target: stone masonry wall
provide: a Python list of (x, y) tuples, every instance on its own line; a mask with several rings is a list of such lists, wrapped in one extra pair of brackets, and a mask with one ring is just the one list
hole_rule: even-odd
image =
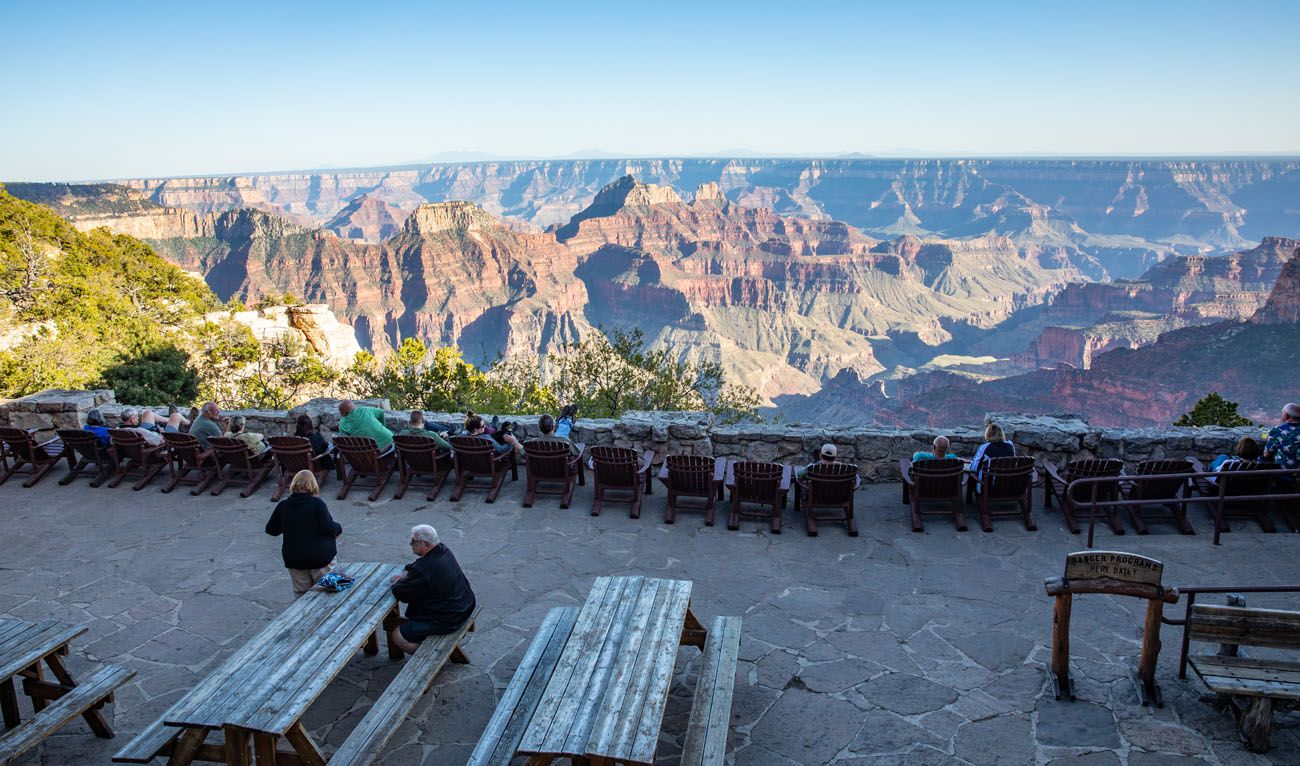
[[(589, 444), (610, 444), (655, 450), (657, 454), (689, 454), (776, 461), (799, 465), (813, 461), (822, 443), (837, 444), (840, 460), (858, 463), (865, 480), (898, 480), (898, 460), (928, 447), (939, 431), (931, 428), (897, 429), (791, 424), (714, 425), (707, 414), (683, 412), (627, 412), (620, 420), (579, 418), (572, 439)], [(1197, 428), (1099, 429), (1073, 415), (1029, 416), (1011, 413), (990, 413), (985, 420), (998, 422), (1022, 453), (1058, 463), (1089, 457), (1115, 457), (1133, 464), (1142, 460), (1193, 455), (1207, 461), (1220, 453), (1230, 452), (1240, 436), (1259, 436), (1262, 428)], [(79, 392), (51, 390), (19, 399), (0, 401), (0, 425), (38, 429), (38, 439), (52, 438), (56, 429), (81, 427), (89, 408), (98, 406), (111, 424), (115, 424), (126, 405), (117, 403), (111, 389)], [(316, 399), (290, 410), (244, 410), (223, 412), (223, 416), (239, 414), (248, 418), (248, 430), (269, 435), (292, 433), (298, 414), (307, 413), (324, 435), (333, 436), (338, 426), (337, 399)], [(954, 454), (970, 457), (983, 439), (983, 424), (965, 424), (948, 431)], [(409, 412), (388, 409), (387, 400), (357, 402), (386, 408), (388, 425), (395, 430), (405, 425)], [(459, 423), (463, 415), (451, 413), (426, 413), (426, 420)], [(522, 424), (532, 434), (537, 434), (537, 416), (502, 417)], [(165, 417), (166, 408), (148, 408)]]

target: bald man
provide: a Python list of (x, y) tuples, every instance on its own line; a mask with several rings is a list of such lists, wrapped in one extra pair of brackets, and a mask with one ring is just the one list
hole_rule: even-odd
[(367, 437), (374, 439), (380, 451), (385, 452), (392, 448), (393, 434), (385, 425), (385, 414), (383, 410), (375, 407), (358, 407), (352, 400), (343, 400), (338, 406), (340, 417), (338, 430), (341, 435)]

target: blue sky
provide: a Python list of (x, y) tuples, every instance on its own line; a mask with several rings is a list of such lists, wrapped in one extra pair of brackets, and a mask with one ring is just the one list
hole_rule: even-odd
[(719, 154), (741, 149), (764, 154), (833, 156), (851, 152), (933, 156), (1036, 155), (1300, 154), (1300, 64), (1289, 38), (1300, 25), (1300, 2), (1091, 2), (1083, 3), (852, 2), (466, 3), (36, 3), (0, 0), (0, 49), (7, 83), (0, 129), (0, 180), (65, 180), (400, 164), (467, 150), (509, 157), (562, 156), (595, 151), (624, 156)]

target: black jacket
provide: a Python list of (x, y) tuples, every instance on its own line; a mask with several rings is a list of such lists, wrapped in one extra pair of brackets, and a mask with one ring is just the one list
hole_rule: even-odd
[(283, 534), (282, 553), (285, 566), (292, 569), (320, 569), (333, 561), (337, 553), (335, 538), (342, 533), (342, 527), (333, 520), (326, 505), (319, 497), (306, 493), (294, 493), (277, 505), (267, 523), (265, 530), (268, 535), (278, 536)]
[(392, 592), (397, 600), (408, 604), (405, 615), (409, 620), (431, 623), (437, 632), (449, 632), (457, 628), (470, 616), (476, 605), (476, 599), (468, 581), (451, 551), (442, 543), (406, 567), (406, 577), (392, 585)]

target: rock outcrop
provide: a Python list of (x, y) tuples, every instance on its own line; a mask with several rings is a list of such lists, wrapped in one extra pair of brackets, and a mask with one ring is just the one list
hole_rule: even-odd
[(411, 211), (397, 207), (373, 196), (366, 194), (352, 200), (328, 221), (321, 228), (345, 239), (361, 242), (381, 242), (395, 235), (401, 227), (403, 221)]

